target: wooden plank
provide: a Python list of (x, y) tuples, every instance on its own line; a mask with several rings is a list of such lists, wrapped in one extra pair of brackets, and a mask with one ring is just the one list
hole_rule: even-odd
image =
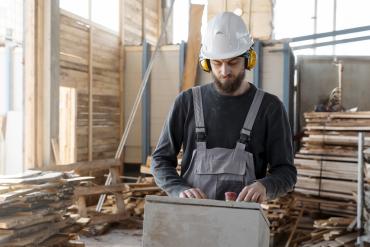
[(27, 24), (24, 30), (24, 82), (24, 102), (23, 106), (24, 110), (24, 127), (27, 131), (24, 132), (24, 140), (23, 144), (24, 156), (24, 164), (26, 169), (30, 169), (36, 167), (36, 123), (36, 101), (37, 97), (35, 97), (36, 93), (36, 65), (35, 61), (36, 45), (36, 32), (35, 28), (36, 18), (36, 1), (26, 1), (24, 4), (24, 19)]
[(0, 243), (5, 243), (8, 241), (17, 237), (17, 238), (29, 235), (29, 234), (33, 234), (33, 233), (45, 230), (51, 225), (47, 222), (48, 223), (43, 223), (37, 224), (22, 228), (18, 229), (12, 229), (6, 230), (0, 229)]
[(89, 187), (83, 186), (76, 186), (74, 192), (75, 196), (79, 196), (94, 195), (110, 193), (110, 194), (114, 192), (121, 192), (127, 190), (128, 190), (128, 186), (123, 183), (119, 184), (115, 184), (104, 186), (106, 185), (94, 186), (87, 186)]
[(83, 217), (87, 217), (86, 199), (84, 196), (83, 196), (79, 196), (77, 200), (78, 213)]
[(309, 159), (318, 160), (335, 161), (342, 161), (353, 162), (357, 162), (357, 158), (347, 157), (342, 157), (326, 155), (322, 155), (304, 154), (298, 153), (294, 156), (298, 158)]
[(39, 183), (43, 182), (54, 181), (57, 179), (61, 178), (63, 174), (60, 172), (46, 172), (48, 173), (44, 173), (38, 176), (33, 177), (21, 178), (14, 178), (4, 179), (0, 179), (0, 183), (3, 184), (10, 184), (29, 183)]
[(362, 111), (360, 112), (344, 112), (346, 113), (340, 112), (308, 112), (304, 113), (304, 117), (307, 118), (325, 118), (325, 119), (329, 118), (333, 119), (334, 118), (363, 118), (367, 119), (370, 118), (370, 111)]
[(131, 217), (126, 213), (121, 213), (119, 214), (108, 214), (104, 215), (104, 214), (96, 216), (91, 217), (91, 220), (90, 225), (94, 225), (106, 223), (110, 223), (123, 221)]
[(346, 234), (346, 235), (335, 238), (335, 241), (338, 242), (343, 245), (343, 244), (347, 244), (356, 240), (358, 234), (356, 233), (348, 233), (350, 234)]
[(199, 53), (201, 42), (201, 32), (200, 34), (202, 16), (204, 7), (204, 5), (191, 4), (190, 9), (189, 35), (188, 39), (186, 55), (184, 72), (183, 79), (181, 90), (184, 91), (194, 86), (195, 84), (197, 68), (198, 68)]
[(108, 159), (104, 160), (94, 160), (90, 162), (88, 161), (77, 162), (75, 163), (64, 165), (50, 166), (46, 168), (43, 169), (45, 170), (58, 171), (69, 171), (73, 170), (78, 173), (80, 173), (88, 171), (95, 171), (104, 170), (108, 169), (112, 167), (121, 166), (121, 164), (114, 159)]
[(333, 180), (325, 179), (313, 178), (303, 177), (301, 176), (298, 180), (296, 185), (298, 188), (313, 189), (319, 190), (320, 186), (322, 191), (329, 191), (334, 192), (352, 194), (355, 190), (356, 192), (356, 182), (349, 182), (341, 180)]
[(88, 160), (92, 162), (93, 156), (93, 104), (93, 52), (92, 48), (93, 44), (93, 33), (94, 29), (92, 26), (92, 11), (91, 0), (89, 0), (88, 3), (89, 22), (88, 23), (90, 27), (89, 30), (89, 53), (88, 57), (89, 59), (88, 66), (89, 64), (88, 75), (89, 81), (88, 85), (89, 91), (88, 89), (89, 95), (89, 103), (88, 118), (89, 116), (88, 125)]
[(21, 189), (17, 190), (2, 194), (0, 194), (0, 205), (2, 201), (3, 202), (7, 201), (11, 199), (16, 198), (20, 196), (25, 195), (38, 191), (45, 189), (51, 188), (55, 188), (59, 185), (58, 184), (52, 183), (45, 183), (47, 184), (38, 185), (31, 187), (33, 188), (29, 188)]
[(47, 222), (51, 222), (55, 220), (59, 217), (57, 214), (50, 215), (46, 215), (40, 214), (38, 215), (18, 216), (13, 216), (0, 218), (0, 228), (3, 229), (21, 228), (41, 223)]

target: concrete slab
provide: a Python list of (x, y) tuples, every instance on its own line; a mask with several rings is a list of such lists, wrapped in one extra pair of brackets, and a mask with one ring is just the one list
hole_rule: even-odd
[(264, 215), (259, 204), (255, 203), (217, 201), (213, 200), (207, 200), (187, 199), (152, 196), (146, 196), (143, 237), (143, 247), (150, 247), (168, 246), (187, 247), (200, 246), (204, 247), (239, 246), (260, 247), (269, 246), (269, 226), (268, 221)]

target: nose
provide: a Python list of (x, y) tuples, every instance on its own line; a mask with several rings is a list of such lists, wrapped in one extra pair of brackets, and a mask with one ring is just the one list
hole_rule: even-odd
[(222, 63), (221, 68), (221, 75), (225, 77), (229, 75), (231, 71), (231, 70), (230, 66), (226, 63), (224, 63), (226, 62)]

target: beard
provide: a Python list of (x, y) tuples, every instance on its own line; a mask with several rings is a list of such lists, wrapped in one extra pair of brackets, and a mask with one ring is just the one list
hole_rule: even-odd
[(225, 79), (224, 82), (221, 82), (212, 72), (212, 76), (213, 78), (217, 89), (221, 92), (229, 94), (233, 93), (239, 89), (245, 76), (245, 70), (242, 71), (242, 72), (238, 74), (238, 76), (234, 79)]

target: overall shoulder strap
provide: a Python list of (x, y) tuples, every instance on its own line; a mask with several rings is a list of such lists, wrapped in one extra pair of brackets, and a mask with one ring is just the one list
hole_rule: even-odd
[(196, 141), (199, 142), (205, 142), (206, 136), (204, 118), (203, 113), (202, 98), (200, 85), (192, 88), (194, 109), (196, 132)]
[(245, 148), (245, 144), (248, 143), (251, 133), (256, 117), (261, 105), (264, 94), (265, 93), (261, 90), (257, 89), (252, 103), (249, 110), (242, 129), (241, 131), (240, 138), (237, 145), (238, 146), (243, 149)]

